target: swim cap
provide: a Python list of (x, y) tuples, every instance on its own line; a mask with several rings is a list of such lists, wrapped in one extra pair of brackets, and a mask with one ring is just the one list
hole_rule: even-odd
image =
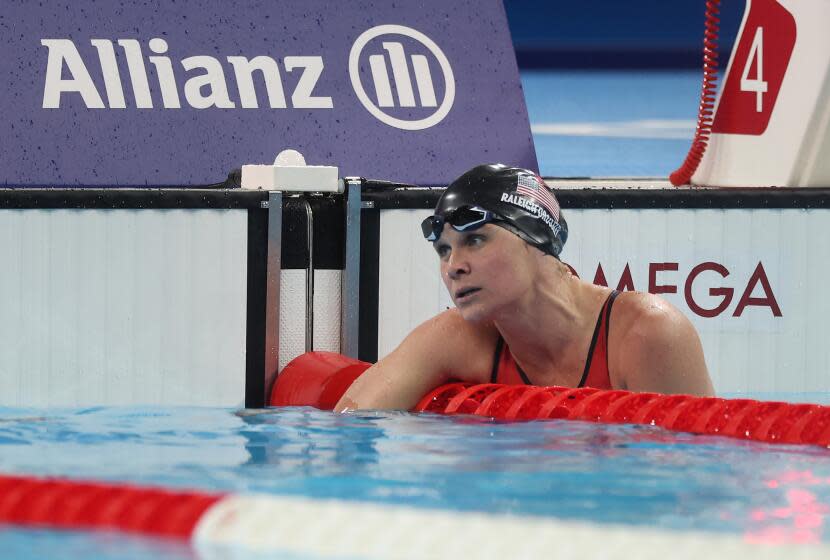
[[(436, 205), (435, 218), (447, 218), (460, 209), (474, 207), (492, 212), (496, 218), (492, 223), (509, 230), (530, 244), (557, 258), (567, 240), (568, 229), (555, 196), (540, 177), (530, 170), (506, 166), (502, 164), (488, 164), (478, 166), (468, 171), (449, 184)], [(444, 220), (438, 220), (442, 227)]]

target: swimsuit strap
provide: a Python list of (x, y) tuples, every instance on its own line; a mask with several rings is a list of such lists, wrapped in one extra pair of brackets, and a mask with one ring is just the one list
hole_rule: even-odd
[(607, 298), (599, 312), (596, 324), (589, 349), (583, 374), (578, 386), (579, 387), (585, 386), (591, 367), (599, 336), (603, 330), (602, 326), (605, 322), (604, 337), (604, 346), (603, 350), (607, 368), (608, 342), (608, 335), (610, 327), (610, 317), (611, 311), (614, 301), (620, 292), (613, 290)]
[[(608, 296), (598, 314), (597, 320), (589, 349), (583, 374), (577, 387), (584, 387), (590, 376), (592, 364), (604, 371), (595, 374), (604, 373), (604, 378), (609, 378), (607, 363), (608, 349), (608, 336), (610, 329), (610, 317), (613, 304), (620, 292), (613, 290)], [(527, 385), (534, 385), (530, 379), (509, 351), (503, 337), (499, 334), (494, 353), (490, 379), (491, 383), (514, 383), (518, 381), (499, 380), (500, 374), (509, 376), (508, 370), (514, 369), (523, 383)], [(594, 353), (599, 353), (598, 360), (594, 360)], [(610, 379), (606, 379), (604, 383), (610, 384)]]
[(519, 364), (514, 358), (513, 360), (517, 370), (521, 378), (525, 385), (534, 385), (534, 384), (523, 370)]
[(500, 334), (495, 348), (495, 349), (490, 379), (490, 383), (497, 383), (498, 374), (500, 363), (501, 355), (504, 345), (504, 339)]
[[(506, 353), (503, 353), (506, 346), (503, 336), (499, 335), (494, 355), (493, 364), (490, 377), (491, 383), (499, 383), (499, 372), (505, 367), (509, 368), (512, 363), (515, 369), (522, 381), (525, 385), (533, 385), (529, 378), (512, 356), (508, 348)], [(508, 360), (510, 360), (510, 364), (502, 364)], [(510, 381), (501, 380), (502, 384)]]

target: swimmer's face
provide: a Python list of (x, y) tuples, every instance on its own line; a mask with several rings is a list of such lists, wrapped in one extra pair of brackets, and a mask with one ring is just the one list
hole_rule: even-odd
[(440, 260), (441, 276), (453, 301), (465, 319), (473, 321), (493, 320), (526, 292), (534, 277), (533, 260), (530, 252), (533, 248), (511, 232), (492, 224), (487, 224), (473, 231), (458, 232), (446, 224), (439, 239), (432, 244)]

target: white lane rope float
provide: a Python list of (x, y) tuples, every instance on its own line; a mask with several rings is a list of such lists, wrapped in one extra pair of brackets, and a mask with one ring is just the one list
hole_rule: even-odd
[(61, 530), (113, 530), (153, 537), (189, 541), (202, 560), (248, 558), (251, 553), (290, 553), (323, 558), (409, 559), (468, 558), (484, 559), (525, 558), (611, 559), (620, 558), (694, 560), (718, 558), (786, 559), (830, 559), (830, 546), (822, 543), (771, 545), (730, 534), (659, 530), (645, 527), (596, 524), (533, 516), (450, 511), (340, 500), (318, 500), (262, 494), (224, 494), (192, 492), (137, 486), (0, 475), (0, 523), (32, 528), (49, 528)]

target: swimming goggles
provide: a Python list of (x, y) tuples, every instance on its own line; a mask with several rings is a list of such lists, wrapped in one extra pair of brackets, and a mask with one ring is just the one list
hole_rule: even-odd
[(440, 238), (445, 223), (449, 225), (458, 232), (462, 232), (476, 229), (488, 223), (502, 220), (495, 214), (482, 208), (473, 206), (463, 206), (444, 215), (435, 215), (427, 217), (421, 224), (422, 232), (426, 240), (432, 242)]

